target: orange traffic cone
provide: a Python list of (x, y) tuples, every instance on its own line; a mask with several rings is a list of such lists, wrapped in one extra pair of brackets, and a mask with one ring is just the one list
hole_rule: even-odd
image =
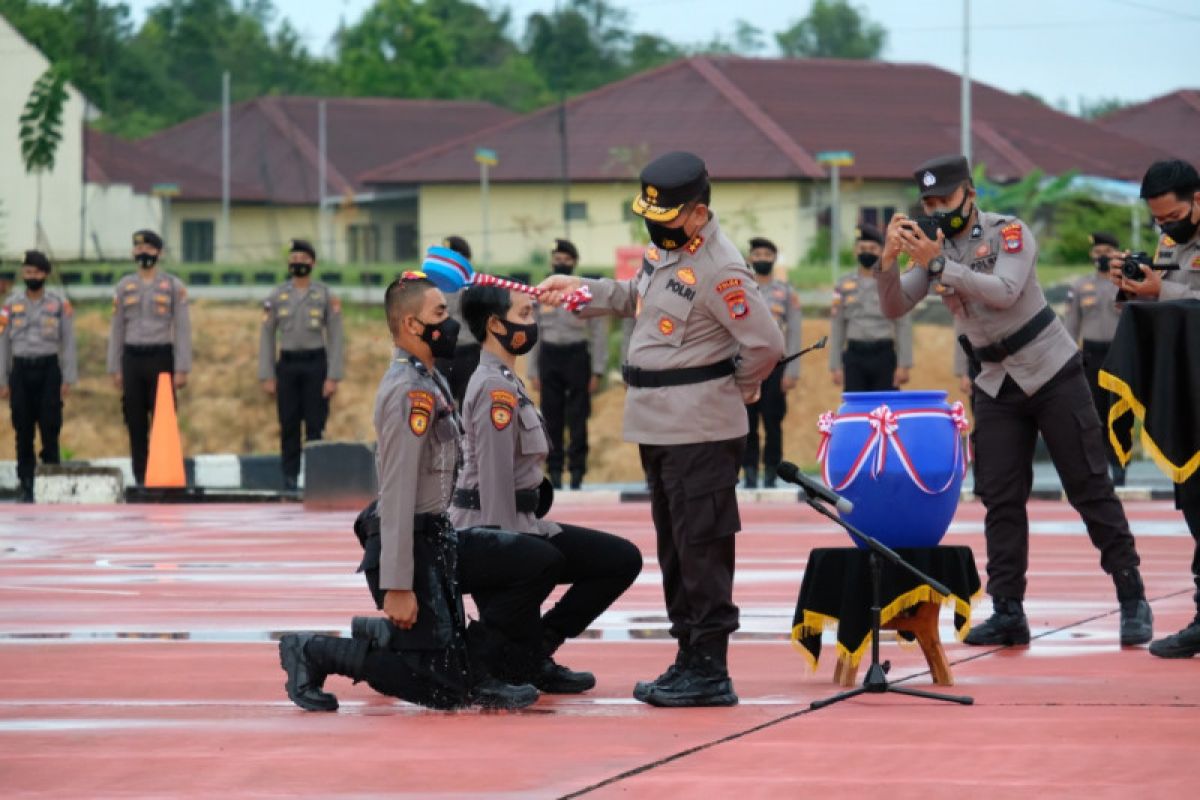
[(185, 488), (186, 480), (181, 443), (176, 414), (171, 373), (164, 372), (159, 374), (149, 447), (145, 486), (160, 488)]

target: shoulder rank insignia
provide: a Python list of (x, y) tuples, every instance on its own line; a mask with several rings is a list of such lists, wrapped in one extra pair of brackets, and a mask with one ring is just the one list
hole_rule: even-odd
[(1161, 237), (1160, 244), (1163, 247), (1174, 247), (1177, 243), (1168, 235), (1164, 233)]
[(408, 396), (411, 407), (409, 418), (409, 428), (416, 436), (422, 436), (427, 432), (431, 415), (435, 406), (433, 395), (427, 391), (409, 391)]
[(8, 307), (0, 308), (0, 333), (3, 333), (8, 326), (10, 315)]
[(690, 254), (694, 255), (701, 247), (705, 241), (703, 236), (698, 234), (685, 246), (685, 250)]
[(660, 261), (660, 252), (656, 245), (650, 244), (645, 251), (645, 257), (648, 261), (655, 262)]
[(685, 267), (677, 270), (676, 275), (680, 282), (690, 286), (696, 284), (696, 277), (693, 269), (689, 267)]
[(1021, 223), (1014, 222), (1005, 226), (1001, 231), (1001, 236), (1003, 240), (1003, 248), (1005, 252), (1011, 254), (1021, 252), (1023, 245), (1023, 235)]
[(511, 423), (517, 402), (517, 398), (513, 393), (502, 390), (495, 390), (490, 392), (491, 404), (490, 416), (494, 428), (499, 431), (506, 429)]

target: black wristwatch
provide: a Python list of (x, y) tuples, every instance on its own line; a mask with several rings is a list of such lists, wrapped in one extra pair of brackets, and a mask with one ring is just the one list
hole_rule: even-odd
[(939, 255), (931, 259), (930, 260), (926, 267), (927, 272), (930, 277), (939, 277), (943, 272), (945, 265), (945, 256)]

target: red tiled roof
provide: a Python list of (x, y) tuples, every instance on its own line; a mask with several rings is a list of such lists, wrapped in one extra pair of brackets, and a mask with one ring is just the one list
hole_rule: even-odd
[(1194, 165), (1200, 165), (1200, 89), (1188, 89), (1170, 93), (1137, 105), (1125, 107), (1103, 117), (1097, 121), (1103, 127), (1139, 141), (1155, 146), (1173, 156), (1187, 161)]
[[(364, 188), (353, 178), (368, 169), (512, 118), (514, 113), (488, 103), (380, 98), (328, 98), (327, 103), (328, 194), (336, 195)], [(233, 200), (287, 204), (309, 204), (317, 202), (318, 142), (318, 98), (272, 96), (235, 104), (231, 109), (231, 173), (241, 190), (233, 192)], [(219, 180), (221, 169), (221, 115), (218, 110), (187, 121), (137, 142), (149, 152), (168, 159), (181, 159)]]
[[(139, 193), (148, 194), (157, 183), (174, 183), (179, 186), (181, 195), (189, 199), (206, 200), (219, 200), (221, 196), (221, 181), (219, 175), (214, 175), (182, 161), (162, 156), (138, 142), (126, 140), (88, 128), (85, 132), (86, 142), (86, 156), (85, 173), (87, 182), (101, 184), (129, 184)], [(265, 201), (266, 197), (253, 185), (231, 180), (231, 195), (243, 201)]]
[[(856, 155), (855, 166), (843, 169), (844, 176), (877, 179), (907, 179), (920, 161), (959, 149), (959, 76), (931, 66), (855, 60), (700, 57), (680, 61), (579, 96), (567, 103), (569, 178), (578, 181), (626, 180), (638, 172), (621, 152), (652, 156), (673, 149), (689, 149), (704, 157), (714, 178), (759, 180), (821, 178), (826, 173), (812, 158), (822, 150), (850, 150)], [(985, 163), (992, 178), (1018, 178), (1035, 167), (1055, 175), (1075, 168), (1086, 174), (1134, 180), (1161, 153), (1089, 122), (977, 82), (973, 86), (974, 161)], [(540, 182), (560, 179), (557, 107), (551, 107), (386, 165), (359, 177), (365, 183), (475, 182), (479, 171), (471, 156), (477, 146), (497, 150), (500, 164), (489, 173), (496, 182)]]

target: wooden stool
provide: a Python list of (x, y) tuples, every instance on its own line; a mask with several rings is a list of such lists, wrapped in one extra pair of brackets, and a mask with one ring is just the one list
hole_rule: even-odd
[[(949, 686), (954, 684), (950, 667), (940, 639), (938, 627), (939, 603), (923, 602), (882, 625), (882, 629), (906, 632), (914, 634), (930, 669), (934, 685)], [(849, 656), (843, 653), (839, 656), (834, 672), (834, 682), (845, 687), (853, 687), (856, 683), (857, 665), (851, 663)]]

